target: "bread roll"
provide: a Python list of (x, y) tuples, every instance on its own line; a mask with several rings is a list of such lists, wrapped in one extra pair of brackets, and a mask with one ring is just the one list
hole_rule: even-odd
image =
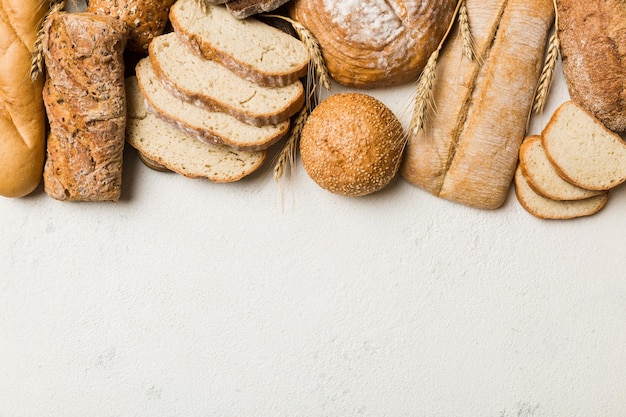
[(344, 93), (332, 95), (320, 103), (310, 115), (301, 133), (300, 149), (303, 166), (311, 178), (323, 188), (334, 193), (349, 196), (361, 196), (375, 192), (386, 186), (397, 172), (404, 144), (402, 126), (390, 109), (372, 96), (358, 93)]
[(44, 100), (50, 124), (44, 178), (45, 191), (52, 197), (60, 200), (89, 201), (118, 200), (121, 192), (122, 166), (122, 157), (125, 135), (126, 107), (123, 52), (128, 34), (126, 25), (115, 18), (87, 13), (70, 13), (61, 12), (52, 14), (45, 27), (43, 46), (48, 76), (44, 88)]
[(147, 54), (149, 44), (153, 38), (163, 33), (168, 21), (168, 14), (171, 6), (176, 0), (90, 0), (86, 11), (97, 14), (111, 16), (119, 19), (128, 25), (129, 29), (129, 38), (127, 42), (127, 49), (134, 52)]
[(401, 173), (405, 179), (435, 195), (463, 204), (483, 209), (495, 209), (502, 205), (512, 182), (521, 143), (525, 136), (527, 123), (543, 61), (548, 33), (554, 18), (552, 0), (501, 0), (486, 2), (479, 0), (466, 0), (475, 43), (476, 59), (470, 61), (463, 55), (463, 38), (454, 31), (440, 56), (433, 86), (434, 104), (426, 114), (424, 129), (411, 133)]
[(452, 18), (457, 0), (427, 0), (418, 2), (399, 0), (294, 0), (290, 12), (291, 16), (308, 28), (318, 40), (331, 77), (340, 84), (353, 87), (368, 88), (400, 84), (418, 77), (430, 55), (438, 46)]
[(563, 69), (571, 99), (579, 104), (601, 121), (610, 129), (616, 132), (626, 132), (626, 3), (622, 0), (557, 0)]
[(32, 82), (30, 77), (31, 55), (41, 21), (49, 7), (49, 2), (45, 0), (0, 0), (0, 195), (7, 197), (22, 197), (32, 192), (41, 182), (45, 151), (45, 112), (42, 99), (43, 76)]

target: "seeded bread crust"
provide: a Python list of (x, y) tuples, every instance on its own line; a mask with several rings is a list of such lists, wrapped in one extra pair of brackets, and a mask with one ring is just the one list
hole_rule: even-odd
[(88, 13), (70, 13), (60, 12), (51, 15), (44, 29), (45, 33), (43, 48), (48, 77), (45, 82), (43, 96), (50, 125), (50, 132), (47, 143), (47, 158), (44, 170), (44, 188), (47, 194), (58, 200), (83, 201), (117, 201), (121, 195), (122, 163), (126, 117), (126, 107), (123, 54), (128, 34), (126, 25), (116, 18)]
[[(306, 75), (309, 59), (307, 49), (301, 41), (269, 25), (252, 18), (243, 20), (235, 18), (224, 6), (207, 5), (207, 12), (203, 11), (195, 0), (179, 0), (170, 10), (170, 20), (175, 31), (183, 42), (187, 44), (195, 53), (221, 63), (242, 78), (264, 86), (284, 86), (294, 83)], [(268, 67), (265, 62), (276, 62), (277, 68)], [(246, 47), (240, 49), (236, 46), (254, 44), (254, 48)]]

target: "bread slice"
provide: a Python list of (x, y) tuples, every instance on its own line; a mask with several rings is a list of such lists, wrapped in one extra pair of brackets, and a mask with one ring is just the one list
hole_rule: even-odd
[(218, 61), (243, 78), (268, 86), (284, 86), (292, 83), (306, 75), (309, 59), (308, 50), (300, 40), (253, 18), (243, 20), (235, 18), (224, 6), (207, 4), (204, 11), (197, 0), (180, 0), (170, 9), (170, 20), (175, 31), (196, 51), (206, 57)]
[(558, 175), (554, 167), (546, 155), (541, 142), (541, 137), (538, 135), (527, 136), (520, 148), (519, 163), (526, 179), (535, 192), (551, 199), (556, 200), (578, 200), (592, 197), (604, 191), (590, 190), (578, 187), (568, 182)]
[(162, 84), (156, 75), (149, 58), (144, 58), (136, 65), (136, 74), (141, 91), (148, 109), (166, 121), (180, 128), (200, 140), (209, 143), (227, 145), (242, 150), (259, 150), (266, 149), (284, 136), (289, 128), (289, 120), (276, 125), (269, 125), (258, 127), (243, 122), (226, 113), (209, 111), (204, 108), (185, 101), (174, 95)]
[(229, 182), (236, 181), (250, 174), (260, 168), (267, 155), (267, 151), (238, 151), (224, 145), (213, 145), (202, 142), (165, 122), (148, 111), (144, 105), (144, 101), (136, 76), (126, 78), (127, 110), (126, 141), (140, 152), (145, 158), (184, 176), (192, 178), (206, 178), (214, 182)]
[(626, 145), (620, 136), (606, 128), (602, 123), (579, 105), (571, 101), (562, 104), (554, 113), (542, 133), (542, 143), (547, 156), (561, 176), (569, 182), (583, 188), (594, 190), (608, 190), (626, 181)]
[(191, 52), (173, 31), (172, 32), (155, 38), (150, 44), (149, 55), (152, 65), (158, 77), (170, 91), (186, 101), (202, 105), (211, 110), (225, 112), (242, 121), (257, 126), (282, 123), (287, 120), (304, 105), (304, 89), (302, 83), (298, 81), (283, 87), (264, 87), (241, 78), (216, 61), (200, 57)]
[(534, 216), (543, 219), (570, 219), (580, 217), (593, 215), (603, 208), (606, 204), (608, 200), (608, 192), (604, 192), (596, 196), (581, 200), (565, 201), (561, 201), (553, 200), (536, 193), (529, 184), (523, 174), (519, 164), (514, 174), (515, 192), (518, 200), (524, 209)]

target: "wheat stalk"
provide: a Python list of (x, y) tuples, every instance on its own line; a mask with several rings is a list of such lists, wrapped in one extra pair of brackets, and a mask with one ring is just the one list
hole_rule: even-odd
[(44, 62), (43, 51), (44, 28), (51, 15), (56, 12), (60, 11), (65, 7), (66, 1), (64, 0), (52, 0), (50, 8), (46, 14), (37, 34), (36, 41), (35, 41), (31, 55), (31, 67), (30, 72), (31, 78), (34, 82), (43, 72), (43, 66)]
[[(423, 128), (426, 111), (432, 95), (432, 88), (436, 73), (437, 62), (442, 48), (456, 21), (457, 16), (459, 16), (459, 12), (465, 3), (465, 0), (458, 0), (453, 16), (447, 29), (437, 48), (432, 52), (418, 80), (417, 89), (413, 114), (409, 128), (409, 135), (414, 136)], [(466, 21), (469, 38), (471, 40), (471, 33), (469, 30), (469, 23)]]
[(459, 10), (459, 18), (458, 16), (460, 30), (463, 42), (463, 49), (464, 53), (469, 60), (473, 60), (475, 48), (474, 43), (473, 37), (470, 29), (469, 18), (466, 0), (461, 0), (461, 4)]
[(533, 105), (533, 110), (536, 114), (543, 112), (549, 93), (552, 83), (560, 48), (559, 29), (558, 10), (556, 5), (556, 1), (553, 1), (555, 14), (554, 31), (549, 41), (549, 44), (545, 62), (541, 74), (537, 88)]
[(278, 181), (284, 175), (285, 167), (289, 166), (293, 169), (295, 166), (296, 157), (298, 145), (302, 130), (308, 117), (309, 111), (307, 106), (304, 106), (298, 113), (294, 121), (289, 135), (285, 143), (285, 145), (281, 150), (277, 157), (277, 160), (274, 169), (274, 179)]

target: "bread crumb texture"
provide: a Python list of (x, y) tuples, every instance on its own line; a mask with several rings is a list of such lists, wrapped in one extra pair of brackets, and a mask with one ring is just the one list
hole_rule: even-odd
[(391, 180), (396, 175), (404, 146), (404, 133), (400, 122), (390, 109), (374, 97), (360, 93), (344, 93), (332, 95), (322, 102), (311, 114), (302, 131), (300, 147), (302, 162), (307, 173), (318, 185), (332, 193), (349, 196), (361, 196), (373, 193), (385, 187)]

